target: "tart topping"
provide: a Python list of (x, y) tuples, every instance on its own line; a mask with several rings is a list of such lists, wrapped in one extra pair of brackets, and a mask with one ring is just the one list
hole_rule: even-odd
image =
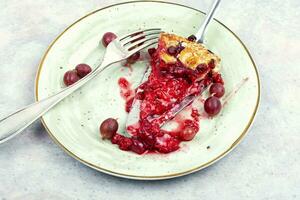
[[(204, 64), (209, 65), (212, 59), (216, 67), (220, 61), (220, 58), (215, 55), (201, 44), (193, 42), (191, 36), (190, 40), (173, 34), (161, 33), (160, 40), (158, 49), (161, 49), (160, 56), (163, 61), (167, 63), (174, 63), (178, 60), (186, 67), (192, 69), (196, 69), (200, 64)], [(174, 49), (177, 48), (177, 51)]]

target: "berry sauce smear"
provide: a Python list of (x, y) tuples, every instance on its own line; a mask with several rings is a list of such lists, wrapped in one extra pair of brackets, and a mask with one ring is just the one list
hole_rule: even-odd
[(126, 101), (126, 103), (125, 108), (126, 112), (130, 112), (130, 111), (133, 101), (135, 95), (135, 91), (131, 89), (131, 84), (123, 77), (119, 79), (118, 83), (120, 90), (121, 97)]

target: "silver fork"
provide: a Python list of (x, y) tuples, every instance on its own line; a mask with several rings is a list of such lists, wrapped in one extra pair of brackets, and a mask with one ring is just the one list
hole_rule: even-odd
[(104, 70), (113, 64), (121, 61), (126, 59), (135, 53), (141, 50), (157, 43), (159, 35), (162, 32), (160, 28), (150, 28), (152, 29), (141, 30), (133, 32), (117, 38), (108, 45), (105, 52), (102, 63), (94, 69), (94, 71), (79, 81), (72, 85), (64, 89), (56, 94), (28, 106), (15, 112), (1, 120), (0, 121), (0, 144), (12, 138), (22, 131), (39, 118), (54, 106), (62, 100), (94, 78)]
[(202, 24), (198, 31), (195, 35), (198, 40), (197, 41), (197, 42), (202, 43), (204, 42), (204, 36), (207, 28), (209, 24), (213, 18), (214, 15), (221, 1), (222, 0), (214, 0), (213, 4), (212, 5), (203, 22), (202, 23)]

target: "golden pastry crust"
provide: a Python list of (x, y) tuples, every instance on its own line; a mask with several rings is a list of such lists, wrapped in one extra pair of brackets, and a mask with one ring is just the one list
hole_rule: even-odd
[[(170, 64), (173, 63), (177, 62), (177, 58), (185, 67), (192, 69), (196, 69), (198, 65), (203, 64), (208, 65), (213, 60), (215, 65), (217, 66), (220, 62), (220, 58), (216, 55), (211, 52), (203, 45), (202, 44), (190, 41), (183, 37), (172, 34), (166, 33), (162, 33), (160, 36), (160, 45), (164, 46), (159, 53), (160, 58), (165, 62)], [(167, 49), (171, 46), (177, 47), (180, 43), (184, 47), (183, 49), (176, 57), (169, 54), (168, 55)]]

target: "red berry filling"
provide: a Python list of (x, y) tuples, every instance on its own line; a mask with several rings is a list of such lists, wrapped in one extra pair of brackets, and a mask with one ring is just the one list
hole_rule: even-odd
[[(219, 85), (223, 86), (224, 82), (220, 74), (213, 71), (216, 64), (213, 58), (209, 63), (198, 65), (195, 70), (188, 68), (182, 64), (177, 57), (184, 48), (184, 44), (178, 43), (177, 45), (167, 47), (160, 44), (157, 50), (153, 48), (147, 50), (151, 58), (151, 72), (147, 80), (134, 90), (131, 87), (129, 82), (124, 78), (120, 78), (118, 83), (120, 87), (121, 95), (126, 101), (126, 112), (130, 111), (134, 98), (140, 101), (139, 123), (126, 127), (127, 132), (131, 133), (132, 137), (129, 138), (116, 134), (112, 137), (111, 142), (118, 145), (120, 149), (134, 152), (138, 154), (142, 154), (146, 152), (170, 153), (179, 149), (180, 142), (192, 140), (199, 131), (199, 113), (197, 109), (192, 109), (191, 115), (190, 119), (186, 119), (177, 121), (178, 126), (175, 130), (167, 131), (161, 128), (162, 123), (173, 117), (170, 110), (181, 103), (187, 96), (194, 95), (196, 96), (202, 93), (209, 85), (213, 83), (218, 85), (211, 88), (211, 92), (215, 96), (209, 97), (205, 102), (204, 109), (210, 116), (214, 116), (220, 112), (221, 106), (220, 100), (216, 96), (222, 96), (222, 89)], [(176, 58), (177, 62), (170, 64), (167, 63), (160, 58), (160, 52), (164, 52)], [(134, 55), (128, 60), (132, 59), (132, 63), (139, 59), (139, 55)], [(188, 40), (192, 41), (196, 40), (195, 36), (190, 36)]]
[[(209, 66), (204, 65), (198, 66), (196, 70), (193, 70), (185, 67), (179, 62), (172, 64), (167, 64), (159, 59), (155, 52), (151, 49), (148, 53), (152, 56), (151, 65), (151, 73), (147, 81), (140, 85), (138, 89), (142, 90), (135, 95), (136, 90), (132, 90), (128, 81), (124, 78), (120, 78), (118, 83), (121, 91), (121, 95), (126, 101), (126, 111), (129, 113), (134, 96), (137, 99), (141, 100), (140, 111), (140, 119), (137, 125), (128, 126), (126, 130), (134, 136), (125, 140), (124, 137), (117, 134), (112, 138), (112, 143), (118, 144), (120, 149), (125, 150), (130, 150), (138, 154), (151, 151), (163, 153), (167, 153), (178, 150), (181, 141), (189, 141), (193, 139), (199, 130), (199, 115), (198, 110), (193, 109), (191, 115), (192, 119), (187, 119), (180, 122), (178, 127), (176, 130), (170, 131), (162, 130), (159, 125), (163, 119), (167, 116), (168, 111), (183, 100), (187, 95), (199, 95), (208, 85), (214, 81), (211, 71), (214, 63), (210, 63)], [(178, 53), (178, 46), (174, 49), (168, 49), (169, 53)], [(127, 140), (130, 139), (131, 143)]]
[(121, 96), (125, 99), (126, 103), (125, 108), (126, 112), (129, 112), (131, 108), (131, 104), (132, 105), (135, 93), (135, 91), (131, 89), (131, 84), (124, 78), (120, 78), (118, 82), (120, 88), (120, 92)]

